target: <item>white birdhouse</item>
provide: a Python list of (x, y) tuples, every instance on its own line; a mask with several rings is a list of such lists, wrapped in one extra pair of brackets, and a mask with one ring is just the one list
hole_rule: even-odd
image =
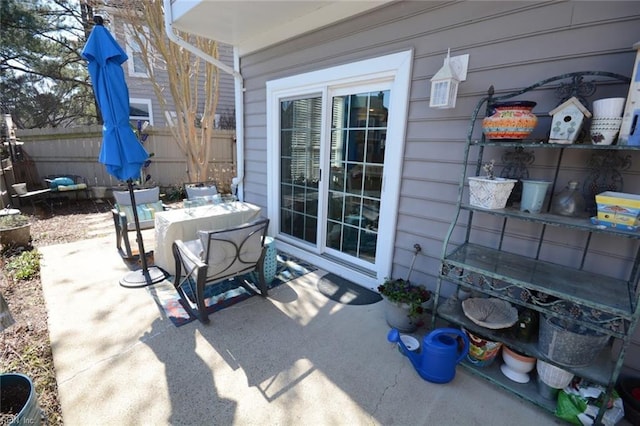
[(548, 113), (553, 117), (550, 132), (549, 143), (566, 144), (571, 144), (575, 142), (584, 121), (585, 117), (590, 118), (591, 114), (588, 110), (576, 97), (572, 97)]

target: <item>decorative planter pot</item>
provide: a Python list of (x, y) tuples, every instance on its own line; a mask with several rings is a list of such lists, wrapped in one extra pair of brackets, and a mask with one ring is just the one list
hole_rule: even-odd
[(12, 228), (0, 229), (0, 243), (4, 247), (10, 246), (23, 247), (27, 247), (30, 243), (31, 239), (30, 230), (30, 224), (24, 225)]
[(567, 320), (543, 315), (540, 324), (538, 343), (538, 350), (545, 355), (551, 360), (563, 366), (576, 367), (584, 367), (592, 363), (609, 341), (609, 336), (605, 334), (601, 334), (578, 325)]
[(471, 205), (488, 209), (499, 209), (504, 208), (517, 180), (513, 179), (498, 178), (490, 179), (486, 177), (469, 177), (469, 185), (470, 203)]
[[(399, 331), (405, 333), (409, 333), (416, 330), (421, 321), (421, 316), (414, 318), (409, 317), (409, 305), (405, 303), (399, 303), (390, 301), (385, 297), (383, 297), (385, 320), (390, 327), (395, 328)], [(430, 300), (422, 304), (423, 309), (429, 309), (433, 303), (433, 297)]]
[(537, 117), (532, 111), (537, 102), (527, 101), (512, 101), (510, 102), (503, 102), (490, 105), (492, 115), (483, 119), (483, 131), (487, 139), (507, 140), (518, 140), (527, 138), (535, 127), (538, 121)]
[(0, 413), (13, 418), (7, 425), (40, 425), (42, 413), (38, 403), (34, 385), (28, 377), (22, 374), (14, 373), (0, 374), (0, 387), (2, 391), (0, 394)]
[(487, 339), (479, 335), (474, 334), (463, 328), (462, 330), (467, 334), (470, 344), (469, 351), (467, 355), (467, 361), (478, 367), (484, 367), (492, 364), (499, 352), (502, 346), (502, 342), (492, 341)]

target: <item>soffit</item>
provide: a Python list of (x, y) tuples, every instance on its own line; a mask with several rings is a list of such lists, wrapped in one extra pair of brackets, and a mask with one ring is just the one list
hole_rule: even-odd
[(172, 4), (173, 25), (176, 29), (222, 42), (237, 47), (241, 56), (295, 37), (370, 10), (391, 1), (392, 0), (362, 1), (355, 0), (327, 1), (298, 0), (294, 1), (251, 1), (237, 0), (233, 1), (215, 0), (175, 0)]

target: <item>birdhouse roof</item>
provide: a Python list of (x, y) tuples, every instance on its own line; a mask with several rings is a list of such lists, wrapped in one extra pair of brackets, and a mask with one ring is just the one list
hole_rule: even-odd
[(586, 107), (575, 97), (572, 97), (566, 101), (555, 108), (549, 112), (549, 115), (552, 116), (566, 108), (572, 105), (576, 106), (587, 118), (590, 118), (592, 115)]

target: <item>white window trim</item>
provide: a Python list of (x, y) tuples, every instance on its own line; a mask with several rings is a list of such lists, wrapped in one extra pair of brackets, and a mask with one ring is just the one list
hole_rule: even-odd
[(387, 140), (394, 142), (386, 145), (385, 173), (382, 195), (385, 199), (384, 208), (380, 216), (379, 229), (384, 230), (380, 235), (377, 250), (377, 258), (382, 260), (376, 264), (375, 277), (339, 265), (299, 247), (287, 246), (291, 253), (313, 263), (322, 268), (332, 270), (339, 274), (357, 275), (358, 281), (367, 287), (373, 289), (387, 276), (391, 273), (398, 212), (406, 128), (408, 112), (413, 56), (413, 49), (396, 53), (270, 81), (266, 83), (267, 115), (267, 201), (268, 217), (277, 224), (279, 216), (278, 206), (279, 170), (279, 104), (281, 99), (304, 95), (323, 94), (327, 106), (329, 91), (348, 86), (359, 86), (370, 83), (389, 82), (391, 91), (388, 122)]
[(130, 98), (129, 100), (130, 104), (133, 103), (144, 104), (148, 105), (149, 117), (135, 116), (129, 116), (130, 120), (148, 120), (150, 125), (154, 126), (153, 113), (153, 108), (151, 99), (139, 98)]
[(145, 72), (136, 72), (134, 65), (134, 52), (131, 46), (134, 41), (131, 34), (133, 30), (130, 25), (125, 24), (125, 47), (128, 58), (127, 65), (128, 72), (129, 76), (136, 77), (141, 77), (148, 78), (149, 76), (148, 70)]

